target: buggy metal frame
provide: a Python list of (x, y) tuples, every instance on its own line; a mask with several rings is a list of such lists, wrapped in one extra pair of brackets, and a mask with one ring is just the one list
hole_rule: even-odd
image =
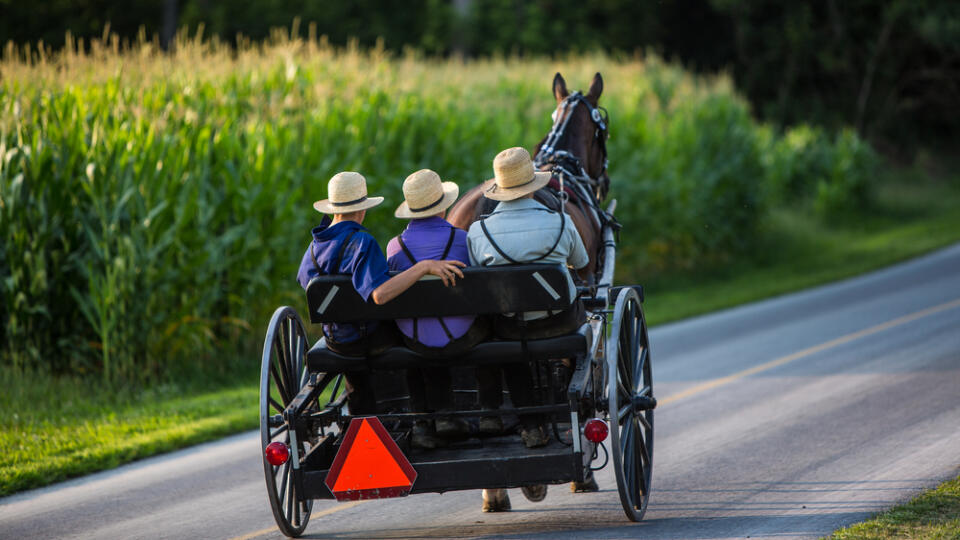
[[(313, 500), (335, 498), (324, 482), (352, 417), (347, 409), (343, 373), (367, 369), (375, 374), (407, 369), (440, 366), (456, 369), (521, 361), (529, 363), (536, 377), (537, 406), (484, 410), (468, 404), (447, 415), (465, 417), (500, 416), (507, 420), (522, 414), (542, 414), (553, 431), (548, 445), (528, 450), (516, 436), (471, 438), (441, 449), (425, 450), (410, 448), (410, 427), (415, 420), (436, 418), (436, 413), (409, 412), (404, 405), (406, 396), (394, 396), (379, 404), (384, 413), (377, 414), (418, 474), (410, 493), (509, 487), (584, 481), (601, 455), (614, 466), (621, 503), (629, 520), (640, 521), (649, 501), (653, 451), (653, 413), (655, 408), (647, 327), (642, 311), (643, 289), (639, 286), (612, 286), (616, 245), (613, 227), (604, 227), (601, 270), (596, 286), (577, 289), (589, 317), (576, 333), (551, 338), (484, 342), (458, 358), (428, 359), (405, 347), (395, 347), (379, 355), (362, 358), (342, 356), (328, 349), (323, 338), (310, 347), (302, 321), (293, 307), (278, 307), (268, 326), (261, 366), (260, 424), (262, 448), (278, 440), (290, 448), (290, 460), (278, 467), (263, 459), (268, 495), (277, 525), (286, 536), (298, 537), (307, 527)], [(533, 265), (464, 268), (465, 277), (452, 287), (444, 287), (439, 279), (424, 278), (391, 302), (379, 306), (364, 302), (352, 288), (349, 276), (322, 276), (312, 279), (306, 293), (311, 323), (360, 321), (464, 315), (495, 315), (520, 311), (561, 310), (570, 306), (569, 289), (572, 277), (563, 265)], [(585, 421), (598, 416), (611, 426), (607, 447), (589, 441), (582, 432)]]

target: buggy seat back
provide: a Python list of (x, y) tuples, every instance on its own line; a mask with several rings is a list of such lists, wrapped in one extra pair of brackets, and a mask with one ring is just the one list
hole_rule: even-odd
[(498, 314), (527, 311), (560, 311), (568, 308), (574, 300), (570, 296), (572, 279), (566, 268), (559, 264), (529, 264), (507, 266), (463, 268), (464, 278), (457, 280), (454, 286), (446, 287), (438, 277), (427, 275), (390, 302), (380, 305), (362, 299), (353, 287), (349, 275), (328, 275), (315, 277), (309, 283), (306, 292), (311, 323), (338, 322), (353, 322), (373, 320), (390, 320), (408, 318)]

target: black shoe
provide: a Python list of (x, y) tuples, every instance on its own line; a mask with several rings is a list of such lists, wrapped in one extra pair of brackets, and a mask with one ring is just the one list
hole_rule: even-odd
[(537, 426), (526, 427), (521, 430), (521, 437), (526, 447), (531, 448), (541, 447), (547, 445), (550, 439), (542, 425), (535, 425)]
[(417, 420), (414, 425), (411, 436), (411, 443), (414, 448), (423, 449), (434, 449), (443, 445), (443, 441), (437, 437), (433, 422), (426, 420)]
[(462, 418), (456, 417), (449, 417), (445, 418), (438, 418), (436, 421), (436, 434), (441, 437), (450, 438), (466, 438), (470, 433), (470, 426), (468, 422)]
[(502, 419), (498, 416), (488, 416), (486, 417), (482, 417), (479, 422), (479, 433), (482, 435), (502, 435), (504, 427)]

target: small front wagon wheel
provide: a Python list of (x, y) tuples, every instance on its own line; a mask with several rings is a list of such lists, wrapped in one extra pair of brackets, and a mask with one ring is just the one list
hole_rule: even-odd
[[(280, 307), (273, 313), (265, 338), (262, 360), (260, 388), (260, 419), (261, 451), (268, 495), (275, 520), (281, 532), (290, 537), (300, 536), (306, 528), (312, 508), (312, 500), (303, 498), (297, 493), (292, 465), (294, 454), (282, 465), (276, 467), (267, 461), (264, 450), (271, 442), (283, 442), (289, 449), (291, 442), (287, 426), (282, 417), (282, 413), (308, 379), (308, 373), (305, 361), (308, 345), (303, 324), (295, 310), (290, 307)], [(306, 450), (303, 441), (298, 441), (296, 454), (303, 456)]]
[(618, 295), (611, 326), (605, 348), (608, 369), (606, 382), (610, 422), (610, 444), (621, 503), (628, 518), (632, 521), (640, 521), (646, 510), (650, 494), (652, 469), (655, 401), (653, 396), (651, 362), (647, 329), (639, 297), (633, 288), (623, 288)]

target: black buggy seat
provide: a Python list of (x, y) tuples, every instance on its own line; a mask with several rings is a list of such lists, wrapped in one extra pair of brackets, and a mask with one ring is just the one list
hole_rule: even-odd
[[(382, 305), (364, 301), (354, 289), (349, 275), (318, 276), (312, 279), (306, 291), (311, 323), (338, 322), (354, 322), (410, 318), (500, 314), (527, 311), (561, 311), (570, 307), (574, 299), (569, 297), (572, 279), (566, 268), (559, 264), (529, 264), (491, 267), (469, 267), (463, 269), (464, 279), (458, 279), (455, 286), (447, 287), (436, 276), (426, 276), (396, 298)], [(429, 359), (403, 346), (394, 347), (381, 354), (363, 359), (340, 355), (328, 349), (321, 338), (307, 354), (308, 369), (313, 372), (341, 372), (371, 369), (401, 369), (414, 367), (495, 364), (525, 360), (541, 360), (582, 355), (588, 350), (590, 337), (589, 326), (585, 324), (575, 333), (546, 339), (484, 342), (457, 358)]]

